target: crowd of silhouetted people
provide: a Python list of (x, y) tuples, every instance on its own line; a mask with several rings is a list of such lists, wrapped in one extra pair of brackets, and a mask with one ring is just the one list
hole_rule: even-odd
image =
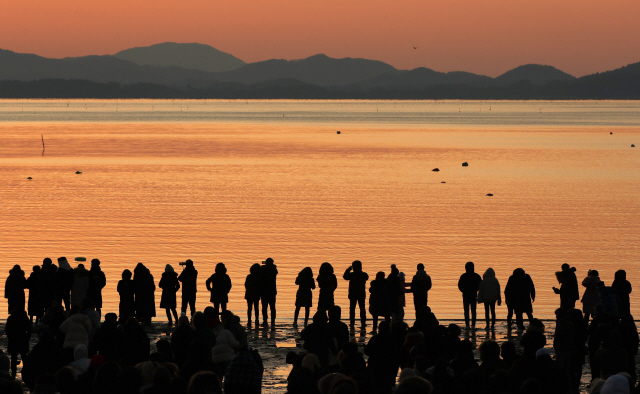
[[(342, 321), (342, 308), (335, 303), (334, 294), (339, 282), (331, 263), (322, 263), (315, 278), (311, 267), (302, 268), (295, 281), (297, 289), (293, 325), (297, 327), (303, 309), (302, 350), (288, 353), (286, 362), (292, 365), (286, 389), (290, 394), (404, 393), (489, 393), (556, 394), (578, 393), (585, 363), (591, 373), (590, 393), (640, 393), (640, 387), (636, 387), (636, 357), (640, 340), (630, 309), (631, 286), (623, 269), (616, 272), (612, 285), (606, 286), (596, 270), (589, 270), (582, 283), (584, 291), (581, 299), (576, 270), (565, 263), (556, 274), (560, 307), (556, 310), (552, 345), (547, 343), (546, 325), (532, 315), (536, 292), (532, 278), (520, 267), (514, 270), (503, 289), (491, 267), (481, 277), (469, 261), (457, 284), (461, 293), (465, 326), (441, 325), (428, 304), (433, 282), (421, 263), (410, 281), (394, 264), (387, 273), (378, 271), (371, 281), (361, 262), (354, 260), (341, 277), (348, 282), (349, 315), (348, 324)], [(0, 353), (0, 393), (22, 393), (21, 383), (16, 378), (18, 365), (22, 362), (21, 379), (32, 393), (91, 394), (139, 393), (152, 394), (261, 393), (264, 368), (258, 349), (250, 348), (246, 329), (276, 329), (277, 268), (272, 258), (251, 266), (244, 285), (247, 305), (247, 323), (227, 309), (232, 282), (223, 263), (216, 264), (213, 274), (204, 281), (212, 303), (198, 313), (196, 307), (198, 273), (192, 260), (185, 261), (179, 274), (167, 263), (158, 283), (161, 293), (159, 307), (165, 310), (169, 327), (175, 325), (169, 339), (158, 339), (153, 350), (146, 328), (156, 316), (156, 283), (151, 271), (140, 262), (133, 271), (124, 270), (116, 288), (120, 299), (118, 314), (106, 313), (102, 319), (102, 291), (108, 281), (95, 258), (88, 270), (81, 261), (73, 270), (66, 258), (60, 257), (57, 266), (48, 257), (27, 276), (18, 264), (11, 269), (4, 285), (9, 314), (5, 327), (8, 354)], [(479, 361), (474, 358), (474, 344), (478, 304), (484, 305), (485, 331), (494, 332), (497, 307), (504, 301), (507, 307), (506, 323), (509, 340), (500, 344), (489, 338), (478, 347)], [(360, 331), (365, 331), (370, 318), (373, 335), (362, 350), (354, 340), (357, 311)], [(412, 296), (416, 319), (410, 326), (404, 319), (407, 295)], [(316, 287), (318, 298), (309, 323)], [(182, 289), (179, 317), (178, 312), (178, 290)], [(29, 346), (33, 334), (39, 338), (33, 347)], [(578, 300), (582, 301), (582, 309), (575, 308)]]

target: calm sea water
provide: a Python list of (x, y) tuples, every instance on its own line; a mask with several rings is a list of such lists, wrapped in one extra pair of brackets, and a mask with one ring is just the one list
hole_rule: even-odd
[[(632, 313), (639, 315), (640, 279), (637, 274), (640, 261), (640, 102), (514, 102), (296, 101), (16, 100), (0, 102), (0, 282), (15, 263), (28, 273), (47, 256), (99, 258), (108, 280), (103, 311), (118, 311), (116, 285), (123, 269), (132, 269), (139, 261), (148, 265), (158, 282), (165, 266), (192, 258), (199, 272), (198, 310), (210, 304), (204, 284), (217, 262), (225, 262), (233, 283), (229, 308), (245, 318), (244, 279), (251, 264), (273, 257), (278, 267), (278, 317), (292, 318), (298, 271), (309, 265), (315, 274), (323, 261), (332, 262), (339, 279), (336, 300), (347, 316), (347, 282), (340, 277), (353, 260), (360, 259), (371, 277), (395, 263), (411, 280), (417, 263), (424, 263), (434, 283), (429, 303), (440, 318), (461, 318), (461, 297), (456, 284), (466, 261), (474, 261), (480, 273), (493, 266), (503, 287), (514, 268), (522, 267), (533, 277), (538, 293), (533, 314), (549, 319), (560, 301), (550, 288), (556, 284), (554, 272), (565, 262), (577, 268), (580, 281), (594, 267), (608, 285), (617, 269), (625, 269), (634, 288)], [(6, 304), (1, 303), (0, 318), (6, 317)], [(498, 308), (499, 317), (505, 318), (505, 306)], [(413, 317), (413, 307), (407, 306), (408, 317)]]

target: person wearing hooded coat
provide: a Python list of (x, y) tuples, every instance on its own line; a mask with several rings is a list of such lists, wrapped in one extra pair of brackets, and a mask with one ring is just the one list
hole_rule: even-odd
[[(496, 301), (500, 307), (502, 300), (499, 280), (495, 277), (495, 272), (492, 268), (488, 268), (483, 275), (483, 280), (480, 282), (478, 296), (478, 304), (483, 303), (485, 311), (486, 329), (494, 328), (496, 319), (495, 309)], [(489, 326), (489, 312), (491, 312), (491, 326)]]
[(61, 301), (65, 307), (65, 309), (68, 313), (71, 307), (71, 302), (70, 295), (73, 287), (75, 276), (72, 268), (65, 257), (58, 257), (58, 269), (56, 272), (56, 278), (55, 282), (56, 294), (57, 299)]
[(585, 288), (581, 301), (583, 304), (584, 321), (588, 324), (589, 317), (594, 315), (596, 305), (599, 301), (599, 293), (597, 285), (600, 281), (599, 274), (597, 270), (589, 270), (586, 278), (582, 282), (582, 284)]
[(466, 329), (470, 329), (469, 320), (470, 311), (471, 313), (471, 327), (475, 329), (476, 317), (476, 312), (477, 294), (479, 289), (479, 285), (482, 279), (474, 270), (474, 262), (467, 262), (465, 265), (465, 273), (461, 275), (458, 284), (458, 289), (462, 292), (465, 322)]
[(206, 281), (206, 289), (211, 292), (210, 300), (217, 312), (226, 311), (226, 307), (228, 302), (228, 294), (232, 288), (232, 284), (225, 265), (222, 263), (218, 263), (215, 268), (215, 273), (210, 276)]
[(78, 264), (77, 268), (73, 270), (74, 272), (74, 280), (72, 289), (71, 294), (71, 302), (72, 308), (75, 306), (80, 306), (83, 300), (87, 298), (87, 294), (89, 287), (89, 271), (86, 270), (84, 264)]
[(626, 270), (619, 270), (615, 272), (614, 280), (611, 287), (615, 289), (617, 294), (618, 310), (620, 316), (630, 313), (630, 293), (632, 292), (632, 288), (630, 282), (626, 278)]
[(156, 286), (151, 272), (142, 263), (138, 263), (134, 270), (134, 276), (133, 280), (134, 284), (135, 304), (136, 316), (139, 320), (141, 324), (150, 324), (152, 318), (156, 316), (155, 297), (155, 292)]
[(60, 325), (59, 330), (65, 335), (63, 347), (66, 356), (70, 362), (73, 358), (73, 351), (77, 345), (82, 344), (88, 347), (89, 343), (89, 337), (92, 330), (92, 326), (88, 317), (81, 313), (78, 306), (72, 306), (71, 315)]
[(26, 286), (29, 291), (29, 297), (27, 307), (29, 316), (31, 321), (35, 317), (36, 326), (42, 316), (43, 312), (41, 301), (41, 297), (39, 285), (39, 278), (41, 267), (37, 265), (33, 267), (32, 272), (26, 282)]
[(580, 298), (577, 280), (575, 272), (576, 272), (576, 267), (571, 267), (566, 263), (561, 266), (561, 271), (556, 273), (557, 278), (561, 286), (559, 289), (555, 287), (552, 288), (555, 293), (560, 295), (560, 306), (565, 308), (570, 309), (575, 307), (575, 302)]
[(167, 264), (164, 272), (159, 283), (159, 286), (162, 290), (160, 305), (160, 307), (165, 309), (168, 320), (168, 324), (170, 327), (173, 323), (171, 313), (176, 321), (176, 324), (178, 320), (178, 317), (176, 309), (177, 305), (176, 296), (177, 292), (180, 288), (180, 284), (177, 273), (176, 273), (171, 265)]
[(27, 282), (24, 272), (19, 265), (15, 265), (9, 272), (9, 274), (5, 282), (5, 291), (4, 296), (7, 300), (8, 304), (8, 312), (11, 313), (15, 310), (25, 310), (25, 294), (24, 290), (27, 286)]
[(106, 285), (106, 277), (104, 273), (100, 267), (100, 259), (92, 259), (91, 263), (91, 267), (89, 271), (89, 288), (87, 293), (87, 297), (92, 301), (99, 315), (101, 315), (101, 310), (103, 302), (102, 297), (102, 290)]
[(255, 319), (256, 327), (259, 323), (259, 306), (261, 287), (260, 280), (261, 276), (260, 273), (261, 269), (260, 264), (255, 263), (250, 267), (250, 271), (245, 280), (245, 298), (247, 305), (248, 327), (251, 328), (252, 324), (251, 318), (252, 316), (252, 309), (255, 309)]
[(326, 262), (321, 265), (317, 279), (319, 290), (318, 305), (317, 309), (326, 311), (330, 308), (335, 305), (334, 297), (334, 293), (337, 287), (337, 279), (334, 273), (334, 269), (330, 263)]
[(426, 306), (428, 303), (428, 291), (432, 288), (432, 284), (431, 277), (426, 273), (424, 265), (421, 263), (417, 265), (417, 271), (413, 278), (411, 282), (410, 288), (413, 295), (414, 305), (416, 316), (423, 306)]
[(521, 268), (516, 268), (513, 273), (509, 278), (504, 290), (505, 300), (508, 308), (507, 325), (510, 329), (512, 320), (512, 316), (515, 311), (517, 328), (524, 329), (522, 314), (526, 312), (530, 325), (533, 320), (532, 308), (532, 304), (535, 300), (536, 293), (534, 284), (530, 276)]
[(355, 314), (356, 304), (359, 308), (360, 312), (361, 325), (363, 328), (366, 324), (366, 310), (365, 306), (366, 294), (366, 283), (369, 278), (368, 274), (362, 270), (362, 262), (356, 259), (345, 271), (342, 278), (349, 281), (348, 297), (350, 304), (350, 325), (352, 328), (355, 324)]
[(73, 369), (73, 374), (76, 379), (81, 375), (87, 372), (89, 368), (90, 364), (90, 359), (88, 356), (88, 348), (84, 344), (80, 344), (75, 347), (74, 352), (74, 361), (69, 364)]

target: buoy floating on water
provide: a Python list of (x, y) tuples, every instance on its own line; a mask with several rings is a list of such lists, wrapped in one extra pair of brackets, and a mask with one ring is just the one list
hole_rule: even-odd
[(86, 258), (84, 257), (77, 257), (76, 256), (75, 261), (82, 262), (86, 261)]
[(80, 171), (76, 171), (76, 174), (82, 174), (82, 172)]
[(485, 195), (487, 196), (493, 196), (493, 194), (492, 193), (488, 193), (488, 194)]
[(341, 131), (337, 131), (337, 134), (341, 134)]
[(435, 168), (431, 171), (436, 172), (440, 171), (439, 168)]
[(610, 132), (610, 136), (611, 135), (614, 133)]
[(29, 177), (26, 179), (31, 180), (32, 180), (32, 177)]
[(468, 167), (468, 163), (467, 162), (463, 162), (462, 165), (464, 167)]
[(635, 145), (633, 144), (631, 144), (631, 147), (635, 147)]

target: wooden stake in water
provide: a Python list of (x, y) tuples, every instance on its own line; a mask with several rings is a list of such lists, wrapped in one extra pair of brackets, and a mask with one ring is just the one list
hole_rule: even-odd
[(43, 148), (42, 155), (44, 155), (45, 147), (45, 145), (43, 135), (41, 135), (42, 142)]

